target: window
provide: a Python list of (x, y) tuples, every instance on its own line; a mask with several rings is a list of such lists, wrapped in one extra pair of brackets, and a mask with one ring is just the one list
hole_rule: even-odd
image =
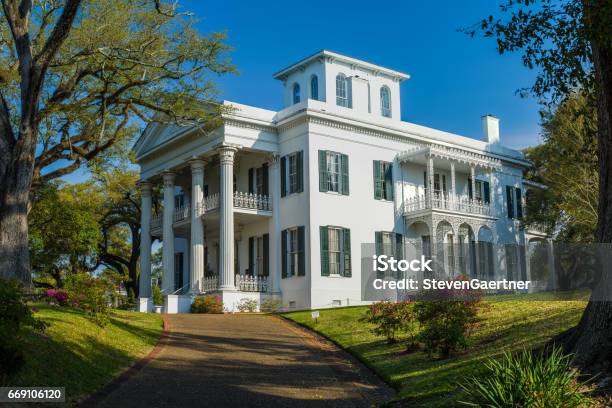
[(184, 258), (184, 252), (179, 252), (174, 254), (174, 290), (177, 291), (183, 287), (183, 280)]
[(184, 207), (185, 203), (185, 196), (184, 192), (181, 191), (179, 194), (174, 197), (174, 205), (176, 209), (179, 209)]
[(293, 88), (293, 104), (296, 104), (300, 102), (300, 86), (298, 83), (294, 83)]
[[(403, 235), (392, 232), (382, 231), (375, 231), (375, 245), (376, 255), (385, 255), (400, 260), (403, 256)], [(385, 272), (377, 271), (377, 278), (382, 278)]]
[(305, 231), (303, 226), (297, 227), (286, 229), (281, 232), (282, 270), (282, 278), (286, 278), (294, 276), (305, 276), (305, 253), (304, 249)]
[(487, 181), (475, 180), (474, 184), (475, 192), (472, 191), (473, 185), (472, 187), (472, 182), (471, 178), (468, 178), (468, 194), (470, 199), (474, 199), (479, 202), (489, 204), (490, 202), (490, 183)]
[(508, 218), (513, 219), (522, 219), (523, 215), (522, 202), (522, 196), (521, 189), (511, 186), (506, 186), (506, 196), (507, 210)]
[(255, 168), (250, 168), (248, 175), (248, 192), (252, 194), (257, 194), (261, 195), (268, 196), (269, 192), (268, 179), (269, 173), (268, 168), (268, 164), (264, 163), (261, 167)]
[(429, 235), (424, 235), (421, 237), (422, 249), (422, 254), (427, 258), (431, 258), (432, 253), (431, 248), (431, 239)]
[(255, 243), (256, 241), (256, 272), (255, 270), (256, 275), (262, 276), (264, 271), (263, 262), (263, 253), (264, 255), (263, 246), (263, 237), (257, 237)]
[(374, 175), (374, 198), (380, 200), (384, 200), (393, 201), (393, 191), (392, 168), (392, 163), (380, 161), (373, 161)]
[(350, 108), (349, 84), (348, 80), (344, 74), (341, 73), (336, 76), (336, 105)]
[(391, 102), (390, 91), (388, 87), (387, 86), (383, 86), (380, 90), (380, 96), (381, 112), (382, 116), (391, 118)]
[(289, 194), (299, 193), (303, 191), (303, 151), (298, 151), (282, 157), (281, 160), (281, 196), (283, 197)]
[(311, 95), (311, 99), (316, 100), (318, 100), (318, 78), (316, 75), (312, 75), (310, 83)]
[(507, 280), (513, 280), (518, 277), (518, 268), (517, 245), (513, 244), (506, 244), (505, 247)]
[(455, 257), (454, 238), (453, 234), (448, 234), (446, 238), (447, 238), (445, 245), (446, 248), (445, 251), (447, 255), (447, 271), (450, 276), (454, 276), (455, 272)]
[(340, 153), (319, 150), (319, 188), (321, 192), (336, 192), (345, 195), (349, 195), (348, 162), (348, 156)]
[(486, 242), (478, 242), (479, 267), (480, 275), (483, 278), (487, 277), (492, 278), (494, 275), (494, 267), (493, 248), (493, 244), (490, 242)]
[(351, 271), (350, 230), (346, 228), (326, 226), (320, 226), (320, 233), (321, 259), (321, 276), (327, 276), (334, 275), (338, 276), (351, 277)]
[(259, 194), (263, 194), (263, 167), (262, 169), (261, 167), (256, 169), (255, 174), (256, 178), (255, 181), (256, 193)]

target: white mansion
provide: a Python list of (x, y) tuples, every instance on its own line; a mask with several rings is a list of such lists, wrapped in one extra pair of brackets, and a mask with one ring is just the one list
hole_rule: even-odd
[[(167, 313), (187, 312), (195, 294), (212, 293), (222, 296), (226, 310), (234, 310), (241, 299), (279, 297), (285, 307), (303, 309), (362, 303), (361, 272), (361, 243), (370, 243), (386, 247), (410, 242), (437, 258), (437, 264), (454, 274), (477, 276), (529, 277), (528, 242), (548, 240), (545, 235), (524, 230), (521, 225), (526, 188), (542, 188), (523, 179), (523, 173), (530, 165), (520, 152), (501, 146), (498, 119), (489, 115), (482, 117), (484, 140), (477, 140), (405, 122), (400, 119), (400, 85), (409, 75), (329, 51), (321, 51), (287, 67), (273, 76), (283, 83), (284, 109), (277, 112), (225, 101), (234, 109), (223, 115), (223, 125), (207, 135), (196, 128), (150, 124), (134, 147), (141, 170), (142, 212), (140, 311), (151, 311), (151, 240), (163, 241), (163, 268), (162, 285)], [(152, 185), (163, 185), (163, 211), (153, 211)]]

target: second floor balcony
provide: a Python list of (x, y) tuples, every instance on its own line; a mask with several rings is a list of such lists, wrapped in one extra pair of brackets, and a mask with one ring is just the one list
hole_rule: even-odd
[(431, 195), (427, 194), (418, 195), (406, 199), (402, 205), (402, 211), (403, 215), (415, 215), (430, 210), (436, 210), (445, 211), (470, 215), (485, 216), (490, 217), (492, 214), (491, 205), (478, 199), (471, 199), (465, 196), (446, 194), (439, 192), (435, 192)]

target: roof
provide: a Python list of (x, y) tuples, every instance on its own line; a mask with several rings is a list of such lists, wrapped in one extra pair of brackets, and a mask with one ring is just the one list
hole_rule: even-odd
[(274, 74), (272, 78), (281, 80), (288, 75), (303, 66), (308, 64), (314, 60), (322, 57), (326, 57), (359, 67), (363, 69), (381, 73), (396, 78), (400, 81), (405, 80), (411, 77), (407, 74), (397, 71), (377, 65), (361, 60), (346, 56), (341, 54), (326, 50), (321, 50), (289, 66)]

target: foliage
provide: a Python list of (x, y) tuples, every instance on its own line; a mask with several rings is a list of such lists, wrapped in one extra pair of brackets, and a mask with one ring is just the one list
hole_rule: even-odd
[(279, 299), (274, 297), (270, 297), (263, 300), (260, 305), (260, 311), (266, 313), (275, 313), (279, 311), (282, 307), (282, 301)]
[(366, 314), (362, 320), (373, 325), (372, 332), (378, 336), (384, 336), (389, 344), (395, 343), (397, 340), (396, 336), (398, 332), (408, 332), (414, 329), (414, 322), (415, 324), (414, 314), (412, 309), (413, 303), (409, 301), (392, 302), (388, 301), (382, 301), (371, 304), (368, 308)]
[(152, 290), (152, 297), (154, 305), (159, 306), (159, 305), (163, 305), (164, 301), (161, 289), (158, 285), (153, 285)]
[[(414, 314), (421, 327), (417, 337), (423, 344), (426, 351), (430, 354), (437, 353), (444, 358), (460, 348), (468, 347), (468, 338), (478, 322), (478, 311), (482, 307), (480, 291), (468, 289), (449, 289), (445, 290), (435, 290), (424, 292), (414, 306)], [(456, 280), (466, 280), (463, 276)]]
[(477, 407), (483, 406), (496, 408), (527, 407), (564, 407), (568, 408), (586, 406), (590, 399), (582, 392), (583, 385), (578, 380), (578, 373), (571, 368), (571, 357), (563, 354), (560, 348), (555, 347), (548, 356), (542, 352), (535, 352), (524, 350), (516, 355), (506, 351), (500, 359), (490, 359), (484, 364), (485, 369), (481, 376), (468, 379), (462, 386), (471, 401), (462, 404)]
[(223, 313), (223, 303), (220, 296), (214, 296), (208, 295), (206, 296), (197, 296), (194, 300), (191, 306), (191, 313), (212, 313), (216, 314)]
[(68, 304), (68, 294), (66, 291), (53, 289), (49, 289), (45, 291), (45, 295), (47, 299), (50, 303), (53, 303), (58, 305), (63, 306)]
[(25, 327), (29, 327), (38, 332), (43, 332), (46, 328), (46, 324), (33, 316), (32, 312), (26, 303), (26, 295), (21, 284), (14, 280), (8, 280), (0, 279), (0, 386), (5, 385), (7, 378), (16, 372), (25, 362), (23, 338)]
[(87, 273), (77, 273), (69, 276), (66, 283), (66, 289), (69, 295), (69, 299), (70, 305), (86, 312), (90, 319), (101, 327), (103, 327), (108, 323), (109, 319), (110, 310), (108, 306), (109, 300), (109, 293), (113, 288), (106, 280), (94, 277)]
[(257, 300), (253, 299), (246, 298), (242, 298), (237, 306), (238, 310), (241, 312), (254, 312), (257, 310), (258, 304)]

